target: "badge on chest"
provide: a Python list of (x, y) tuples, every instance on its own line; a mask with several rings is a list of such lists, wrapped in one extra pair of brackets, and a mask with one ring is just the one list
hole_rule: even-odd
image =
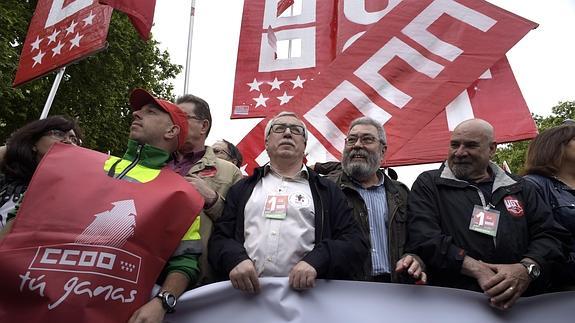
[(489, 235), (494, 237), (497, 235), (497, 231), (500, 214), (500, 212), (496, 210), (488, 208), (484, 208), (483, 206), (475, 205), (473, 211), (470, 223), (469, 229), (478, 232)]

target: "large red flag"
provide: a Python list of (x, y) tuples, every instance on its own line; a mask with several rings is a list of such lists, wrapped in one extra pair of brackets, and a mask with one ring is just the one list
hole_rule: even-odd
[(153, 24), (153, 20), (156, 0), (98, 0), (100, 3), (108, 5), (119, 11), (126, 13), (129, 17), (132, 23), (140, 35), (144, 40), (148, 40), (150, 36), (150, 32)]
[[(411, 164), (430, 159), (427, 142), (414, 141), (417, 133), (424, 133), (427, 139), (448, 135), (445, 112), (440, 128), (433, 122), (448, 105), (478, 108), (504, 106), (510, 110), (508, 116), (522, 117), (529, 114), (509, 67), (503, 69), (499, 61), (507, 50), (536, 24), (482, 1), (429, 0), (425, 1), (388, 1), (380, 11), (367, 12), (365, 8), (355, 8), (352, 2), (339, 2), (338, 18), (322, 17), (319, 9), (313, 7), (313, 2), (302, 8), (302, 14), (297, 17), (283, 17), (273, 20), (267, 8), (255, 8), (256, 4), (246, 2), (239, 50), (232, 117), (270, 116), (283, 109), (292, 110), (304, 115), (312, 134), (308, 149), (313, 154), (323, 150), (324, 156), (315, 161), (337, 158), (343, 145), (343, 137), (347, 126), (354, 116), (369, 115), (385, 123), (391, 145), (388, 151), (388, 160), (392, 161), (397, 153), (394, 164)], [(263, 40), (262, 14), (264, 23), (284, 32), (285, 36), (277, 32), (278, 39), (302, 38), (302, 53), (295, 65), (281, 59), (269, 60), (270, 55)], [(260, 129), (255, 129), (239, 144), (249, 168), (265, 162), (262, 143), (252, 139), (260, 136)], [(520, 122), (522, 128), (505, 136), (505, 140), (519, 140), (536, 134), (533, 122), (527, 116), (528, 122)], [(319, 32), (332, 21), (337, 21), (337, 33), (324, 35)], [(475, 81), (490, 68), (499, 71), (498, 76)], [(408, 142), (411, 149), (407, 160), (398, 158)], [(432, 158), (443, 158), (445, 149), (436, 147)], [(493, 95), (500, 86), (504, 88), (507, 96)], [(305, 66), (306, 57), (315, 55), (316, 61)], [(473, 95), (473, 88), (481, 84), (481, 95)], [(305, 43), (311, 40), (317, 44), (304, 51)], [(327, 0), (316, 6), (333, 6)], [(248, 28), (243, 29), (249, 21), (256, 21)], [(331, 55), (336, 61), (325, 62)], [(253, 42), (260, 34), (262, 41)], [(503, 124), (494, 124), (496, 130)], [(310, 56), (309, 49), (316, 50)], [(475, 97), (484, 97), (481, 102)]]
[(71, 63), (105, 48), (108, 29), (112, 10), (108, 7), (100, 5), (91, 0), (77, 0), (73, 2), (61, 0), (39, 0), (28, 30), (27, 36), (23, 46), (18, 68), (13, 85), (17, 86), (44, 75), (56, 69)]

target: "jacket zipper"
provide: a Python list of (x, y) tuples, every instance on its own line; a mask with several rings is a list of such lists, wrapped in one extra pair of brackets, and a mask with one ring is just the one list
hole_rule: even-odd
[(137, 148), (136, 155), (133, 161), (117, 176), (116, 175), (116, 179), (121, 179), (130, 171), (136, 166), (140, 159), (141, 155), (141, 151), (143, 147), (143, 145), (139, 145)]

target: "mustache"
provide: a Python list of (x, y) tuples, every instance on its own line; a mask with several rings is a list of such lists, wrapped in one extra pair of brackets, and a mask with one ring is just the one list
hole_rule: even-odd
[(293, 140), (289, 139), (283, 139), (279, 141), (278, 146), (281, 145), (290, 145), (295, 147), (295, 144)]
[(350, 159), (351, 158), (359, 157), (368, 158), (369, 156), (369, 152), (362, 148), (355, 148), (351, 151), (350, 151), (348, 155)]

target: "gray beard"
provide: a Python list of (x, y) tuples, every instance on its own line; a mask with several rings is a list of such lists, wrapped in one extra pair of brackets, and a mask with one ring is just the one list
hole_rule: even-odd
[[(377, 154), (373, 155), (362, 149), (357, 149), (344, 153), (342, 161), (342, 167), (346, 174), (351, 177), (358, 181), (363, 181), (368, 179), (376, 173), (380, 166), (379, 162), (380, 158)], [(360, 154), (366, 157), (366, 161), (351, 161), (351, 155), (355, 154)]]

